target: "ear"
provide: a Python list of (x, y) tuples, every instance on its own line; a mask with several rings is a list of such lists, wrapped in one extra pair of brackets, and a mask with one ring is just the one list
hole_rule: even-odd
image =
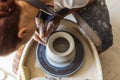
[(19, 29), (18, 33), (18, 37), (21, 38), (25, 38), (27, 34), (27, 28), (23, 27), (20, 29)]

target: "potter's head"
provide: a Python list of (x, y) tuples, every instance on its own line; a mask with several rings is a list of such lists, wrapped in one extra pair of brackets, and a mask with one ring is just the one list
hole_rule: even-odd
[(4, 55), (9, 53), (13, 51), (19, 47), (21, 45), (25, 43), (30, 39), (34, 32), (36, 28), (35, 26), (34, 19), (37, 14), (39, 11), (40, 10), (35, 7), (31, 5), (23, 0), (0, 0), (0, 55)]

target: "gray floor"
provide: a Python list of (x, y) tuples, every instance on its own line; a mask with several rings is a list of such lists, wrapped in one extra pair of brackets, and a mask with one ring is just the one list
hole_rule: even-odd
[(110, 14), (111, 23), (113, 27), (112, 30), (113, 28), (113, 32), (114, 42), (113, 46), (106, 51), (102, 54), (100, 56), (102, 66), (103, 70), (103, 72), (104, 80), (120, 80), (120, 11), (119, 7), (120, 9), (120, 4), (119, 0), (107, 0), (107, 3)]

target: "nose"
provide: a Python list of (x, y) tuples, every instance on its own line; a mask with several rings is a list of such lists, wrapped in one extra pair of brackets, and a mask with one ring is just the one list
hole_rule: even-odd
[(0, 0), (0, 2), (6, 2), (8, 0)]

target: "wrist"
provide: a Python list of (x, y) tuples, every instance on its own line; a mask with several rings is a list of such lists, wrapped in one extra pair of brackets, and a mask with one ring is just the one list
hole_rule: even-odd
[(65, 8), (56, 13), (59, 14), (59, 15), (64, 17), (69, 14), (71, 10), (67, 8)]

